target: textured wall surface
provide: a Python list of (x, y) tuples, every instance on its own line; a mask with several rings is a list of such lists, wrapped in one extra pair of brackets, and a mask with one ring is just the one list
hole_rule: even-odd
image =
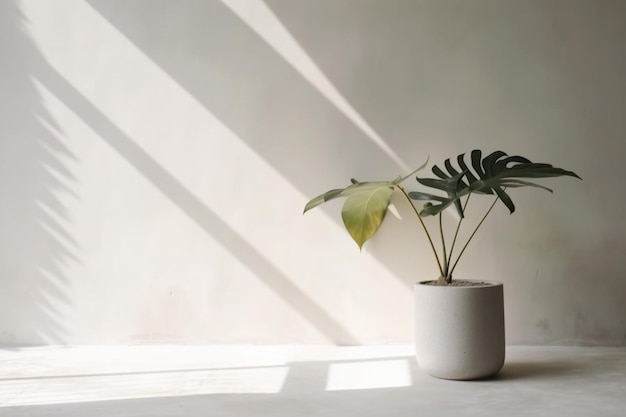
[[(512, 215), (498, 205), (457, 270), (456, 277), (504, 281), (508, 343), (625, 345), (626, 341), (626, 225), (623, 219), (623, 160), (626, 152), (626, 2), (619, 1), (285, 0), (181, 0), (0, 1), (0, 110), (0, 344), (159, 343), (322, 343), (355, 344), (410, 342), (412, 338), (412, 286), (415, 281), (437, 277), (437, 268), (407, 203), (395, 197), (396, 216), (389, 214), (379, 234), (360, 253), (341, 225), (339, 203), (301, 216), (306, 200), (330, 188), (347, 185), (348, 179), (391, 179), (421, 164), (429, 156), (435, 163), (475, 148), (506, 151), (576, 171), (585, 181), (561, 178), (545, 182), (556, 191), (513, 190), (517, 211)], [(475, 199), (466, 223), (477, 222), (489, 202)]]

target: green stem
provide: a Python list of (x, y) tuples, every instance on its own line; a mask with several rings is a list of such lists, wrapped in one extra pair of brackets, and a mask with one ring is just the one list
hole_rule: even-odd
[(451, 270), (450, 271), (450, 276), (452, 276), (452, 274), (465, 250), (472, 239), (478, 230), (492, 210), (499, 198), (497, 196), (486, 213), (476, 227), (466, 243), (465, 244), (455, 262)]
[[(461, 217), (458, 223), (457, 222), (457, 227), (455, 233), (450, 251), (448, 259), (448, 266), (452, 261), (452, 259), (453, 253), (457, 239), (460, 229), (461, 225), (463, 221), (464, 217)], [(470, 193), (467, 198), (463, 207), (463, 213), (465, 213), (471, 194), (472, 193)]]
[(442, 245), (443, 251), (443, 271), (444, 277), (447, 277), (449, 264), (448, 263), (448, 259), (446, 251), (446, 246), (443, 228), (442, 219), (442, 214), (440, 211), (439, 216), (439, 226)]
[(436, 259), (437, 263), (441, 276), (445, 276), (442, 267), (442, 265), (429, 232), (424, 223), (411, 199), (405, 191), (401, 185), (395, 185), (402, 193), (405, 197), (411, 207), (416, 215), (427, 237), (434, 255)]

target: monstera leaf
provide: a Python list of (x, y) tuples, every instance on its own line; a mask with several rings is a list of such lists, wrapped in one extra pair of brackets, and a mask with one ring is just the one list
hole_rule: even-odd
[(304, 209), (304, 213), (328, 201), (342, 197), (346, 198), (342, 210), (342, 218), (345, 226), (354, 241), (358, 244), (359, 248), (376, 233), (384, 219), (394, 190), (402, 182), (423, 168), (427, 162), (406, 177), (398, 177), (394, 181), (370, 182), (362, 182), (352, 179), (352, 184), (342, 189), (333, 189), (314, 198), (307, 203)]
[(420, 192), (412, 192), (408, 194), (412, 199), (436, 201), (435, 204), (427, 204), (419, 214), (423, 216), (438, 214), (443, 210), (453, 204), (462, 218), (464, 213), (459, 199), (463, 196), (471, 193), (488, 194), (496, 194), (512, 214), (515, 210), (515, 206), (506, 190), (510, 188), (514, 188), (530, 186), (539, 188), (552, 192), (552, 190), (542, 185), (526, 180), (562, 176), (571, 176), (581, 179), (577, 174), (545, 163), (534, 163), (525, 157), (517, 156), (509, 156), (501, 151), (496, 151), (483, 158), (481, 150), (472, 150), (471, 155), (471, 164), (473, 171), (465, 162), (465, 153), (457, 156), (458, 170), (453, 165), (448, 158), (444, 163), (445, 171), (436, 165), (431, 170), (439, 178), (417, 178), (417, 181), (423, 185), (446, 192), (446, 197)]

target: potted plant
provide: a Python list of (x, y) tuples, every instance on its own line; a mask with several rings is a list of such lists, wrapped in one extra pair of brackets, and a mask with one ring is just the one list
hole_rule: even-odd
[[(503, 366), (505, 351), (503, 291), (502, 283), (494, 281), (453, 280), (453, 273), (468, 245), (499, 200), (513, 213), (516, 209), (509, 194), (509, 189), (524, 187), (536, 187), (552, 192), (548, 187), (532, 182), (536, 179), (563, 176), (580, 177), (575, 173), (544, 163), (535, 163), (522, 156), (509, 156), (500, 150), (483, 157), (481, 150), (473, 150), (468, 164), (463, 153), (456, 158), (457, 167), (448, 159), (443, 163), (444, 170), (435, 164), (431, 169), (436, 178), (416, 178), (418, 183), (438, 193), (415, 191), (407, 192), (401, 184), (426, 166), (427, 162), (409, 175), (390, 181), (362, 182), (353, 179), (348, 187), (328, 191), (310, 200), (305, 206), (304, 213), (325, 202), (342, 197), (346, 199), (342, 209), (342, 216), (345, 227), (360, 248), (376, 233), (384, 219), (393, 193), (397, 191), (403, 195), (414, 213), (437, 261), (439, 278), (415, 283), (415, 335), (416, 357), (420, 367), (433, 376), (449, 379), (478, 379), (496, 374)], [(456, 255), (457, 241), (470, 197), (476, 195), (492, 195), (493, 202)], [(441, 213), (448, 208), (454, 208), (459, 216), (451, 239), (444, 236)], [(441, 249), (437, 250), (431, 234), (421, 217), (438, 216)], [(413, 201), (426, 201), (420, 210)]]

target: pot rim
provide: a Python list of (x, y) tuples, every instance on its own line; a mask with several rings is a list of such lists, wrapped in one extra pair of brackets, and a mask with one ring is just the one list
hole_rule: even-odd
[(419, 281), (415, 283), (415, 287), (425, 287), (455, 290), (455, 289), (468, 290), (475, 289), (490, 288), (499, 286), (503, 286), (503, 283), (498, 281), (485, 280), (461, 279), (457, 281), (478, 282), (486, 284), (484, 285), (462, 286), (446, 286), (426, 285), (426, 284), (437, 280), (430, 279), (430, 280)]

